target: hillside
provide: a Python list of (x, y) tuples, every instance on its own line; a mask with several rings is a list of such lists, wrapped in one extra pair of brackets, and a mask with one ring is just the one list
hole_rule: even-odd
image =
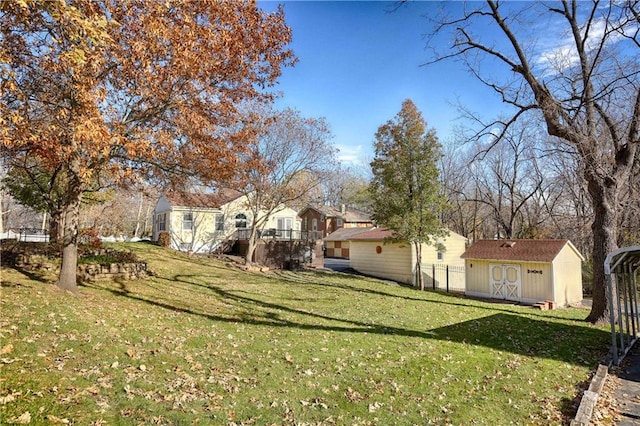
[(583, 322), (587, 311), (576, 309), (545, 311), (430, 292), (421, 292), (372, 279), (322, 271), (251, 273), (232, 268), (215, 259), (193, 258), (146, 243), (123, 245), (147, 261), (153, 275), (144, 280), (94, 283), (80, 286), (80, 296), (70, 295), (26, 272), (3, 267), (0, 328), (0, 423), (127, 424), (354, 424), (369, 425), (410, 424), (502, 424), (506, 419), (517, 424), (561, 423), (574, 414), (576, 396), (609, 346), (609, 331)]

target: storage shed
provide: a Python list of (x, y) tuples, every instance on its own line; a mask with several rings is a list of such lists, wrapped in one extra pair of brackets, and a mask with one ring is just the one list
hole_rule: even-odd
[[(364, 274), (408, 284), (414, 284), (416, 259), (415, 250), (410, 243), (388, 243), (386, 239), (393, 235), (393, 231), (383, 228), (375, 228), (368, 231), (359, 233), (350, 237), (350, 252), (350, 267)], [(465, 261), (460, 258), (465, 249), (466, 238), (451, 231), (448, 236), (441, 239), (439, 247), (423, 244), (422, 259), (423, 270), (425, 274), (430, 273), (431, 268), (425, 268), (426, 265), (441, 264), (456, 266), (463, 266)]]
[(570, 241), (566, 240), (480, 240), (467, 249), (462, 256), (466, 266), (466, 295), (508, 300), (530, 304), (549, 301), (554, 306), (566, 306), (581, 303), (583, 297), (581, 265), (584, 258)]

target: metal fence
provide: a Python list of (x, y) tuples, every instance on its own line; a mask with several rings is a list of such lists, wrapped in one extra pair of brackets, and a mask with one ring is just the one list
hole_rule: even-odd
[(465, 292), (465, 266), (456, 266), (444, 264), (423, 264), (423, 271), (426, 288), (430, 286), (434, 290), (439, 290), (449, 292)]
[(640, 276), (640, 245), (621, 248), (610, 253), (605, 260), (604, 268), (607, 290), (611, 331), (613, 361), (616, 365), (620, 364), (628, 352), (637, 342), (640, 329), (640, 317), (638, 297), (638, 280)]
[(49, 234), (45, 231), (35, 228), (20, 228), (18, 229), (11, 229), (4, 233), (0, 234), (0, 239), (14, 239), (23, 242), (49, 242)]
[[(322, 239), (322, 233), (319, 231), (305, 231), (289, 229), (282, 229), (268, 228), (270, 229), (259, 230), (258, 233), (259, 238), (263, 239), (284, 240), (306, 241)], [(236, 232), (236, 238), (240, 240), (248, 240), (251, 233), (251, 229), (238, 229)]]

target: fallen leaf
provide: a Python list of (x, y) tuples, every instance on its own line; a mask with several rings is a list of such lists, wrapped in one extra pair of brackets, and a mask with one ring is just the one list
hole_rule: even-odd
[(1, 349), (0, 350), (0, 355), (4, 355), (13, 352), (13, 348), (14, 349), (13, 345), (9, 343)]
[(383, 406), (384, 404), (377, 402), (373, 402), (375, 403), (369, 404), (368, 408), (368, 412), (373, 413)]
[(57, 416), (51, 415), (47, 415), (46, 419), (55, 424), (69, 424), (70, 422), (68, 419), (64, 418), (64, 419), (56, 417)]
[(30, 412), (25, 412), (21, 416), (9, 420), (9, 423), (18, 424), (26, 424), (30, 423), (31, 419), (31, 417)]
[(20, 395), (22, 393), (20, 392), (15, 392), (2, 397), (0, 397), (0, 404), (6, 404), (6, 403), (14, 401), (16, 399), (15, 397)]

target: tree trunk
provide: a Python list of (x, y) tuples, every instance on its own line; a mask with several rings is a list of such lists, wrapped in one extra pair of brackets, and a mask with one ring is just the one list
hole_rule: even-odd
[(55, 243), (62, 242), (64, 235), (64, 217), (63, 213), (59, 209), (55, 209), (51, 208), (49, 213), (50, 215), (49, 226), (50, 242)]
[[(142, 234), (145, 238), (147, 236), (150, 234), (147, 234), (148, 223), (148, 219), (150, 215), (151, 206), (148, 202), (147, 204), (146, 211), (144, 218)], [(153, 230), (151, 233), (152, 236), (153, 232)]]
[(138, 235), (140, 227), (140, 218), (142, 211), (143, 198), (141, 194), (136, 218), (135, 228), (133, 233), (133, 237), (137, 237), (140, 235)]
[[(609, 323), (610, 315), (617, 315), (609, 311), (609, 299), (606, 288), (606, 283), (604, 271), (604, 263), (608, 254), (618, 248), (616, 232), (617, 223), (618, 189), (614, 180), (605, 178), (605, 182), (600, 182), (597, 178), (587, 176), (588, 184), (588, 189), (592, 199), (594, 211), (594, 220), (592, 224), (593, 240), (592, 258), (593, 262), (593, 302), (591, 311), (585, 320), (594, 323)], [(614, 292), (614, 299), (617, 297)]]
[(2, 190), (0, 190), (0, 233), (4, 233), (4, 225), (3, 216), (5, 212), (4, 213), (3, 206), (3, 199), (4, 194)]
[(248, 239), (248, 243), (247, 252), (245, 256), (245, 264), (250, 265), (253, 263), (253, 258), (255, 250), (257, 246), (258, 232), (257, 228), (254, 223), (251, 229), (250, 235)]
[(415, 285), (419, 287), (421, 291), (424, 291), (424, 280), (422, 272), (422, 244), (419, 242), (414, 242), (415, 251), (416, 255), (415, 279)]
[(61, 270), (57, 284), (61, 289), (77, 293), (77, 281), (76, 283), (77, 274), (78, 252), (77, 247), (78, 225), (81, 193), (78, 193), (74, 196), (70, 196), (68, 204), (63, 210), (64, 226), (64, 234), (62, 238), (63, 245)]

